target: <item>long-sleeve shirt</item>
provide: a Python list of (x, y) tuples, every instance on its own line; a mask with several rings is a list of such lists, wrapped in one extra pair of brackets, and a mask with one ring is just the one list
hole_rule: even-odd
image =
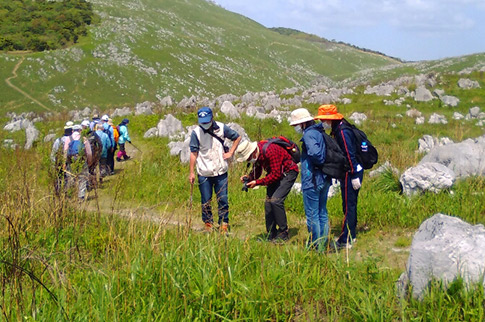
[(120, 133), (119, 134), (118, 142), (119, 144), (123, 144), (126, 142), (131, 141), (128, 131), (128, 130), (126, 125), (120, 125), (119, 128)]
[[(291, 170), (298, 172), (298, 166), (292, 159), (289, 153), (282, 147), (276, 144), (270, 144), (264, 152), (263, 148), (267, 141), (265, 140), (258, 142), (259, 154), (258, 158), (249, 176), (249, 180), (256, 180), (256, 185), (260, 185), (267, 186), (277, 182), (283, 177), (283, 175)], [(263, 169), (268, 173), (263, 179), (258, 179), (262, 174)]]
[(113, 147), (115, 147), (116, 143), (114, 137), (114, 133), (113, 129), (107, 122), (103, 122), (103, 125), (105, 132), (109, 132), (107, 134), (110, 140), (111, 144), (110, 146)]
[(352, 129), (344, 124), (344, 121), (341, 121), (332, 132), (339, 146), (344, 153), (348, 160), (351, 169), (349, 171), (352, 178), (356, 178), (358, 175), (363, 169), (357, 158), (356, 143), (356, 139)]
[(313, 189), (323, 184), (327, 179), (327, 175), (323, 173), (320, 167), (324, 164), (326, 156), (326, 148), (325, 141), (321, 132), (323, 129), (322, 123), (318, 123), (310, 126), (304, 130), (303, 136), (301, 140), (302, 144), (301, 165), (301, 174), (302, 190)]
[(108, 149), (112, 147), (111, 144), (111, 142), (107, 134), (101, 130), (97, 130), (96, 133), (100, 139), (102, 144), (102, 147), (101, 158), (107, 158), (107, 153)]

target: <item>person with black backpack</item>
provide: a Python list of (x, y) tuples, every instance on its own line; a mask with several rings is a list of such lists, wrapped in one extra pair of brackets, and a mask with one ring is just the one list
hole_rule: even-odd
[(307, 221), (307, 227), (309, 234), (308, 247), (316, 249), (320, 251), (324, 251), (327, 244), (329, 229), (327, 203), (328, 190), (331, 185), (331, 177), (322, 171), (326, 161), (327, 153), (327, 147), (322, 133), (324, 128), (321, 123), (316, 124), (313, 117), (306, 108), (300, 108), (293, 111), (290, 116), (290, 125), (294, 127), (297, 133), (302, 134), (301, 164), (300, 167), (304, 209)]
[(346, 172), (344, 177), (340, 181), (344, 218), (342, 227), (342, 231), (336, 242), (336, 248), (351, 248), (356, 241), (357, 211), (357, 206), (358, 196), (362, 182), (364, 173), (364, 169), (358, 157), (357, 145), (358, 141), (350, 125), (338, 111), (335, 105), (321, 105), (318, 110), (318, 115), (314, 118), (321, 121), (324, 129), (331, 129), (331, 135), (334, 137), (350, 165), (350, 169)]
[(72, 135), (66, 151), (66, 169), (65, 171), (68, 176), (68, 187), (77, 186), (78, 196), (79, 200), (84, 200), (85, 198), (89, 176), (89, 169), (88, 165), (92, 163), (92, 153), (91, 146), (87, 138), (81, 134), (82, 129), (82, 125), (74, 125)]
[[(241, 177), (241, 181), (245, 184), (244, 188), (253, 188), (256, 186), (266, 186), (267, 190), (265, 204), (265, 213), (266, 229), (269, 241), (285, 241), (289, 239), (287, 217), (284, 202), (296, 180), (299, 172), (297, 164), (299, 158), (289, 152), (296, 150), (297, 146), (289, 149), (294, 143), (283, 137), (278, 137), (267, 140), (263, 140), (259, 142), (253, 142), (245, 141), (241, 143), (236, 151), (236, 162), (248, 162), (253, 165), (251, 172), (247, 175)], [(266, 177), (260, 178), (264, 169), (267, 173)]]

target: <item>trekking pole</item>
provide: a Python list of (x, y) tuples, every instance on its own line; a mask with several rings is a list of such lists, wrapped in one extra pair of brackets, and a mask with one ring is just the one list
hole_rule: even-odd
[(194, 184), (195, 183), (191, 182), (190, 194), (189, 211), (192, 212), (193, 198), (193, 190)]
[(134, 143), (129, 142), (133, 147), (141, 153), (143, 152), (133, 144)]

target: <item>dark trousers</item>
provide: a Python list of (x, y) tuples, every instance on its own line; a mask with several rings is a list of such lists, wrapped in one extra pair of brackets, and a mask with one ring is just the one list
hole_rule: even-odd
[(286, 211), (285, 212), (284, 202), (292, 187), (298, 175), (298, 172), (292, 170), (283, 176), (281, 180), (268, 186), (267, 189), (267, 193), (265, 203), (265, 216), (267, 232), (273, 237), (280, 233), (288, 230)]
[[(344, 217), (342, 228), (342, 232), (338, 240), (339, 243), (346, 243), (350, 241), (349, 234), (350, 230), (350, 237), (355, 240), (356, 236), (357, 216), (357, 207), (358, 195), (360, 190), (354, 190), (351, 183), (351, 176), (347, 172), (344, 180), (340, 180), (342, 200), (342, 205)], [(358, 177), (362, 184), (363, 175), (363, 171), (361, 171)]]
[(212, 199), (213, 189), (216, 194), (218, 205), (218, 217), (219, 215), (218, 223), (220, 224), (223, 222), (228, 223), (229, 219), (228, 190), (228, 177), (227, 173), (221, 175), (213, 177), (198, 176), (199, 188), (201, 194), (202, 212), (202, 219), (204, 223), (213, 223), (213, 217), (211, 205)]
[(115, 149), (108, 149), (107, 156), (107, 164), (109, 169), (109, 173), (107, 174), (111, 174), (114, 173), (114, 161)]

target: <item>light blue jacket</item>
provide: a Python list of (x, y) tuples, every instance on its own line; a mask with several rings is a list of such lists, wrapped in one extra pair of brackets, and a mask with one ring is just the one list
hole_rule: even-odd
[(118, 142), (119, 144), (123, 144), (129, 141), (131, 141), (130, 137), (128, 133), (128, 130), (126, 125), (120, 125), (119, 128), (119, 137)]
[(96, 133), (100, 139), (102, 144), (102, 149), (101, 158), (107, 158), (107, 153), (109, 148), (110, 149), (112, 147), (111, 142), (107, 134), (101, 130), (97, 130)]

